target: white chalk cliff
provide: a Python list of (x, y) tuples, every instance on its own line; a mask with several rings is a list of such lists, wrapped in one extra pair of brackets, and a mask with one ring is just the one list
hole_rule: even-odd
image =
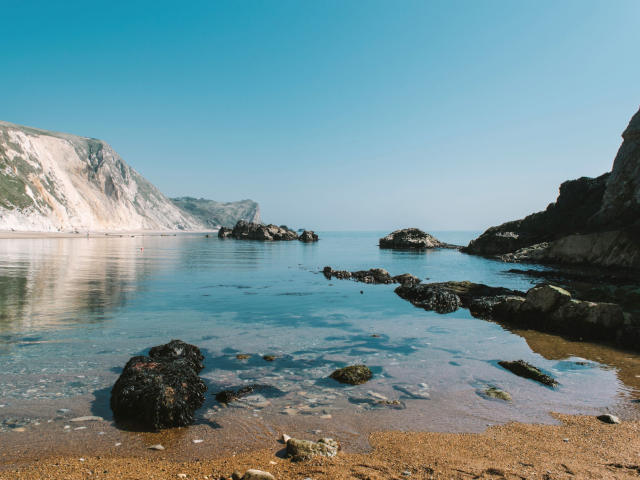
[(201, 222), (172, 203), (153, 185), (123, 161), (105, 141), (21, 126), (0, 121), (0, 230), (17, 230), (50, 232), (69, 231), (195, 230), (205, 228)]

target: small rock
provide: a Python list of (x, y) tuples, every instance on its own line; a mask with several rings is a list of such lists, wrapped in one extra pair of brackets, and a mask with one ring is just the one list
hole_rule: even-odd
[(365, 383), (371, 379), (373, 375), (370, 369), (364, 365), (354, 365), (342, 368), (335, 371), (330, 375), (330, 377), (342, 383), (357, 385)]
[(618, 417), (610, 414), (604, 414), (599, 416), (598, 415), (597, 419), (604, 423), (613, 424), (619, 424), (621, 423)]
[(247, 470), (241, 480), (275, 480), (275, 477), (271, 474), (267, 472), (255, 469)]
[(57, 413), (59, 413), (63, 414), (71, 412), (71, 410), (70, 409), (62, 408), (57, 410)]
[(12, 429), (13, 432), (24, 432), (27, 430), (23, 427), (17, 427)]
[(237, 354), (236, 357), (237, 359), (242, 360), (246, 360), (250, 358), (252, 356), (249, 354)]
[(68, 420), (71, 422), (75, 422), (94, 421), (103, 421), (103, 418), (99, 416), (80, 416), (82, 417), (78, 417)]
[(113, 445), (117, 447), (122, 445), (122, 444), (121, 442), (117, 442)]
[(177, 473), (178, 478), (187, 478), (187, 475), (183, 473), (179, 473), (178, 475)]
[(197, 444), (201, 443), (204, 441), (201, 439), (192, 439), (192, 443)]
[(282, 442), (286, 444), (289, 441), (287, 440), (293, 438), (286, 434), (283, 434), (281, 438)]
[(513, 400), (510, 394), (498, 388), (492, 386), (485, 389), (483, 394), (488, 397), (505, 401), (510, 402)]
[(85, 426), (79, 426), (81, 427), (77, 427), (73, 429), (75, 431), (87, 429), (87, 427)]
[(316, 442), (292, 438), (287, 441), (287, 455), (292, 458), (293, 461), (300, 461), (307, 460), (315, 456), (319, 456), (332, 457), (336, 456), (340, 446), (336, 440), (329, 438), (325, 438), (321, 439)]
[(277, 356), (273, 355), (264, 355), (263, 358), (266, 361), (272, 362), (276, 360), (277, 358)]
[(410, 471), (406, 470), (402, 472), (402, 476), (406, 476), (407, 477), (412, 475), (412, 473)]
[(233, 472), (231, 476), (232, 480), (242, 480), (243, 477), (242, 474), (238, 471), (237, 470)]
[(165, 448), (160, 444), (156, 444), (148, 447), (148, 449), (159, 451), (165, 450)]

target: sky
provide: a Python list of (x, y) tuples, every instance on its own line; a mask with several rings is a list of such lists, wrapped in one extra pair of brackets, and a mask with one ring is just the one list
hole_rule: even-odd
[(640, 0), (435, 1), (313, 0), (148, 1), (0, 1), (0, 120), (106, 140), (132, 166), (169, 196), (192, 196), (227, 201), (249, 198), (259, 201), (264, 221), (319, 230), (388, 230), (413, 226), (428, 230), (479, 230), (543, 209), (556, 198), (560, 182), (582, 176), (596, 176), (610, 169), (625, 127), (640, 105)]

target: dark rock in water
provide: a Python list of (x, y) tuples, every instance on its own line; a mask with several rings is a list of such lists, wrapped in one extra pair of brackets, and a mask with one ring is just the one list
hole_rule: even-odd
[(413, 275), (408, 273), (397, 275), (391, 278), (393, 283), (398, 283), (402, 285), (414, 285), (420, 283), (421, 279)]
[(408, 228), (395, 231), (384, 237), (379, 240), (379, 247), (385, 249), (405, 249), (422, 250), (426, 249), (447, 247), (448, 245), (440, 241), (431, 235), (417, 228)]
[(193, 369), (198, 373), (204, 368), (203, 362), (204, 357), (198, 347), (184, 342), (180, 340), (172, 340), (168, 343), (163, 345), (152, 347), (149, 352), (149, 357), (156, 359), (163, 359), (170, 360), (183, 359), (190, 363)]
[(265, 392), (274, 396), (278, 396), (283, 393), (275, 387), (269, 385), (259, 384), (252, 384), (236, 388), (234, 388), (223, 390), (217, 393), (215, 397), (218, 402), (227, 404), (252, 394), (255, 393)]
[(408, 273), (406, 273), (392, 277), (386, 269), (376, 268), (351, 272), (344, 270), (334, 270), (329, 266), (325, 266), (322, 272), (326, 279), (336, 278), (341, 279), (352, 279), (360, 282), (372, 284), (383, 284), (400, 283), (404, 285), (411, 285), (420, 283), (420, 279)]
[(340, 448), (339, 444), (336, 440), (329, 438), (324, 438), (315, 442), (293, 438), (289, 438), (286, 443), (287, 447), (287, 455), (294, 461), (301, 461), (308, 460), (317, 456), (332, 457), (336, 456)]
[(504, 368), (521, 377), (534, 380), (542, 384), (552, 387), (554, 387), (558, 385), (557, 381), (551, 377), (545, 374), (536, 367), (522, 360), (518, 360), (516, 361), (499, 361), (498, 364)]
[(263, 358), (266, 361), (271, 362), (275, 361), (278, 357), (274, 355), (264, 355)]
[(219, 228), (218, 233), (218, 238), (228, 238), (232, 236), (233, 229), (226, 227), (223, 226)]
[(359, 281), (364, 283), (377, 284), (388, 284), (392, 283), (392, 278), (388, 271), (380, 268), (374, 268), (364, 271), (359, 271), (351, 272), (351, 276), (354, 280)]
[(191, 425), (194, 420), (194, 413), (203, 403), (206, 386), (197, 374), (201, 364), (198, 348), (179, 341), (173, 341), (169, 344), (155, 347), (153, 358), (146, 356), (137, 356), (130, 359), (112, 389), (110, 404), (115, 420), (119, 422), (131, 422), (149, 429), (158, 430), (164, 428)]
[(304, 230), (299, 236), (299, 240), (306, 243), (317, 242), (319, 238), (318, 239), (318, 235), (311, 231)]
[(289, 229), (285, 226), (277, 226), (272, 224), (266, 225), (246, 222), (241, 220), (233, 228), (231, 236), (236, 239), (241, 240), (281, 241), (289, 241), (298, 239), (297, 233)]
[(354, 385), (357, 385), (365, 383), (371, 379), (373, 375), (370, 369), (364, 365), (355, 365), (342, 368), (335, 371), (330, 375), (330, 377), (342, 383)]
[(433, 310), (439, 313), (449, 313), (454, 311), (461, 306), (467, 308), (471, 305), (474, 300), (483, 297), (489, 297), (501, 295), (525, 295), (521, 292), (499, 287), (492, 287), (485, 285), (465, 281), (463, 282), (447, 282), (411, 285), (405, 284), (395, 289), (396, 294), (402, 298), (408, 300), (416, 306), (428, 310)]
[(614, 161), (612, 171), (595, 178), (584, 177), (563, 183), (556, 202), (549, 205), (545, 211), (532, 214), (523, 219), (509, 222), (489, 229), (462, 250), (467, 253), (500, 257), (508, 261), (568, 264), (582, 264), (640, 269), (640, 110), (633, 117), (622, 135), (623, 141)]
[(405, 285), (398, 287), (395, 291), (400, 297), (409, 300), (414, 305), (428, 310), (432, 310), (442, 314), (449, 313), (456, 311), (461, 304), (460, 298), (454, 293), (437, 285), (423, 284), (418, 285)]

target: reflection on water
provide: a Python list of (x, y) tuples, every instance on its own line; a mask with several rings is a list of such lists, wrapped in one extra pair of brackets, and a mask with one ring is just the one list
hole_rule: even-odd
[[(336, 419), (335, 427), (357, 433), (365, 423), (384, 427), (452, 431), (477, 430), (489, 423), (511, 421), (549, 421), (548, 412), (596, 412), (627, 402), (639, 387), (635, 372), (640, 359), (606, 347), (574, 342), (531, 332), (511, 332), (494, 323), (472, 318), (466, 310), (443, 316), (416, 308), (394, 294), (392, 285), (365, 285), (349, 281), (327, 280), (319, 272), (326, 265), (350, 271), (382, 266), (394, 275), (407, 272), (431, 281), (466, 280), (524, 290), (531, 286), (531, 278), (506, 273), (508, 265), (446, 249), (422, 253), (380, 250), (376, 242), (382, 233), (324, 233), (317, 244), (244, 242), (197, 236), (0, 240), (0, 430), (29, 414), (70, 407), (83, 415), (92, 412), (108, 417), (108, 391), (128, 358), (175, 337), (200, 346), (206, 354), (204, 377), (211, 392), (248, 383), (267, 383), (283, 394), (273, 399), (257, 395), (243, 404), (246, 410), (220, 409), (211, 394), (197, 417), (206, 425), (240, 415), (248, 429), (257, 417), (266, 429), (275, 429), (276, 418)], [(498, 360), (526, 359), (557, 378), (561, 387), (552, 390), (515, 376), (498, 366)], [(334, 368), (364, 362), (374, 370), (374, 379), (365, 385), (345, 388), (326, 378)], [(480, 393), (489, 385), (511, 392), (512, 403), (489, 400)], [(443, 233), (436, 236), (451, 243), (464, 244), (475, 233), (448, 235)], [(271, 363), (262, 359), (265, 353), (279, 357)], [(252, 354), (248, 360), (237, 360), (236, 353)], [(386, 398), (394, 407), (380, 406), (379, 399)]]
[(0, 333), (22, 332), (42, 328), (59, 326), (71, 323), (84, 323), (99, 320), (114, 309), (123, 305), (132, 291), (136, 289), (141, 278), (150, 271), (149, 265), (138, 259), (142, 242), (141, 238), (88, 238), (84, 239), (34, 239), (24, 240), (12, 239), (0, 241)]

